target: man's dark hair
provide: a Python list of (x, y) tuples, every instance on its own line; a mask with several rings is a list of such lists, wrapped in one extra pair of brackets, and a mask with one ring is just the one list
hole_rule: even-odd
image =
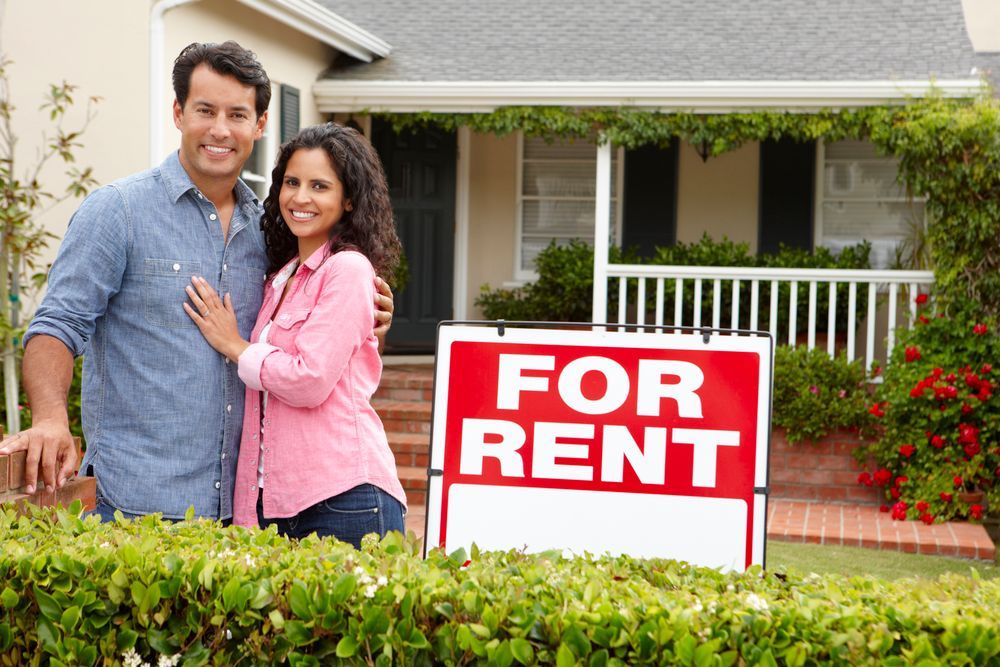
[(271, 93), (270, 82), (266, 72), (258, 61), (254, 53), (242, 47), (234, 41), (230, 40), (221, 44), (211, 43), (193, 43), (184, 48), (175, 60), (172, 76), (172, 81), (176, 99), (182, 108), (185, 104), (189, 94), (192, 71), (199, 65), (206, 64), (217, 73), (234, 77), (242, 84), (255, 87), (255, 110), (258, 118), (268, 109)]

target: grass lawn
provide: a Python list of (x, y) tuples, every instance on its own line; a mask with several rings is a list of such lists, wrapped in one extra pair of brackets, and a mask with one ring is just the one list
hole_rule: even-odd
[(969, 574), (971, 569), (976, 569), (983, 578), (1000, 578), (1000, 567), (990, 562), (938, 556), (912, 554), (894, 551), (867, 549), (854, 547), (821, 545), (785, 542), (769, 540), (766, 547), (766, 562), (768, 571), (780, 571), (793, 570), (804, 573), (814, 572), (818, 574), (869, 575), (889, 580), (907, 577), (933, 578), (946, 573)]

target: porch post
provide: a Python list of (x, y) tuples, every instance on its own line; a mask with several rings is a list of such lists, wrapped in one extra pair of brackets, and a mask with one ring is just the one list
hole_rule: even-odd
[(597, 146), (594, 248), (594, 272), (592, 322), (597, 323), (607, 320), (607, 273), (609, 249), (611, 173), (611, 145), (607, 141)]

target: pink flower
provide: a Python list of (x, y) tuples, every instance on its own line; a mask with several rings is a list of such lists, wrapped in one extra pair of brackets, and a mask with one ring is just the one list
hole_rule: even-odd
[(815, 385), (811, 385), (809, 388), (810, 393), (817, 395), (820, 393), (819, 387)]
[(905, 444), (899, 447), (899, 452), (902, 456), (906, 458), (910, 458), (914, 453), (916, 449), (914, 445), (910, 444)]
[(843, 398), (845, 398), (847, 394), (846, 390), (842, 389), (838, 392), (838, 397), (842, 399)]

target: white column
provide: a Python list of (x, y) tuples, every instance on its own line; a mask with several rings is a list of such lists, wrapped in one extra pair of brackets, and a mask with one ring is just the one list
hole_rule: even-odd
[(163, 145), (163, 130), (166, 120), (166, 112), (171, 100), (164, 100), (163, 89), (170, 75), (166, 72), (167, 62), (164, 52), (164, 15), (171, 9), (191, 2), (194, 0), (160, 0), (151, 7), (149, 29), (149, 121), (150, 125), (149, 140), (149, 158), (151, 167), (157, 166), (165, 156)]
[(606, 142), (597, 146), (594, 251), (594, 277), (592, 323), (604, 322), (607, 318), (607, 276), (610, 224), (611, 160), (611, 146)]
[(461, 126), (457, 132), (456, 195), (456, 207), (453, 292), (453, 317), (458, 320), (467, 319), (468, 277), (469, 200), (470, 176), (470, 160), (471, 132), (468, 126)]

